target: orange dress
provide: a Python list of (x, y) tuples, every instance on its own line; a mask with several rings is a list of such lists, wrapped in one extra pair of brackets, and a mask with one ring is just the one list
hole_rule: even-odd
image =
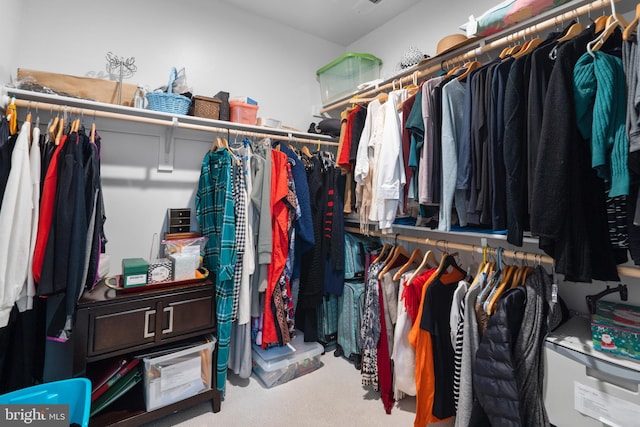
[[(444, 421), (432, 415), (433, 404), (435, 393), (435, 380), (432, 341), (430, 332), (420, 329), (420, 322), (423, 312), (423, 304), (428, 287), (437, 277), (434, 273), (428, 279), (422, 289), (420, 304), (417, 319), (413, 324), (412, 328), (409, 334), (409, 341), (416, 351), (416, 416), (414, 420), (414, 427), (425, 427), (430, 423), (434, 423)], [(444, 283), (452, 283), (465, 278), (459, 271), (454, 270), (449, 273), (444, 273), (438, 278)]]

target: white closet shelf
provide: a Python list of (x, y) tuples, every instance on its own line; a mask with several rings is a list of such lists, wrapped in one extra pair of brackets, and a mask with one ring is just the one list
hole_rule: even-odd
[(548, 347), (557, 349), (559, 347), (565, 348), (581, 354), (589, 356), (591, 358), (582, 358), (581, 362), (587, 366), (591, 365), (595, 368), (599, 367), (598, 362), (604, 362), (616, 366), (620, 366), (635, 371), (635, 380), (640, 382), (640, 362), (632, 359), (601, 351), (594, 349), (592, 341), (590, 320), (587, 316), (577, 315), (570, 319), (563, 325), (554, 331), (549, 333), (546, 339)]
[(17, 106), (24, 108), (38, 108), (45, 111), (55, 106), (72, 108), (70, 112), (77, 114), (82, 114), (87, 117), (100, 117), (170, 127), (176, 126), (182, 128), (217, 133), (229, 133), (235, 135), (240, 135), (277, 138), (296, 142), (334, 146), (338, 145), (337, 139), (329, 136), (285, 129), (272, 128), (238, 123), (156, 111), (117, 105), (76, 98), (54, 95), (19, 89), (4, 86), (0, 90), (0, 100), (8, 96), (15, 96)]
[[(356, 95), (361, 98), (371, 97), (381, 92), (387, 92), (392, 89), (410, 83), (415, 80), (421, 81), (434, 75), (448, 65), (461, 64), (520, 41), (531, 36), (560, 27), (564, 22), (568, 22), (581, 16), (588, 15), (601, 9), (605, 9), (611, 6), (611, 0), (574, 0), (528, 19), (497, 33), (476, 40), (464, 46), (442, 55), (431, 58), (416, 66), (406, 69), (387, 79), (376, 86), (357, 91), (323, 106), (320, 112), (325, 113), (341, 110), (352, 102), (352, 98)], [(635, 9), (637, 2), (629, 0), (612, 0), (619, 5), (616, 13), (625, 13)]]

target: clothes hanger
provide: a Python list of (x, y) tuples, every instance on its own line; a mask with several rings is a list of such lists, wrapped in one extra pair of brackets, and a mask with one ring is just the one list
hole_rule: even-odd
[(434, 253), (429, 249), (424, 255), (421, 262), (407, 282), (407, 283), (411, 283), (415, 278), (421, 274), (426, 267), (435, 268), (438, 266), (438, 261)]
[(572, 24), (569, 28), (564, 35), (557, 40), (558, 43), (563, 42), (570, 40), (574, 38), (578, 35), (584, 30), (584, 26), (579, 22), (575, 22), (577, 23)]
[(412, 252), (408, 260), (396, 273), (393, 277), (393, 280), (396, 281), (400, 280), (401, 276), (417, 261), (423, 258), (422, 252), (420, 248), (415, 248)]
[(610, 0), (612, 14), (607, 17), (605, 28), (596, 38), (587, 44), (587, 51), (593, 58), (594, 54), (593, 51), (598, 51), (605, 43), (614, 32), (616, 28), (621, 27), (623, 31), (628, 24), (622, 16), (616, 13), (615, 0)]
[(390, 243), (385, 243), (380, 251), (380, 252), (376, 258), (376, 262), (382, 261), (382, 259), (388, 255), (388, 251), (393, 248), (393, 245), (389, 244)]
[(90, 132), (90, 141), (91, 143), (95, 143), (96, 128), (95, 119), (95, 109), (94, 111), (94, 116), (91, 127)]
[(609, 16), (603, 15), (595, 19), (594, 23), (595, 27), (594, 31), (595, 33), (599, 33), (605, 29), (606, 27), (606, 22)]
[(384, 258), (381, 259), (381, 263), (382, 262), (385, 264), (387, 264), (390, 259), (394, 256), (395, 252), (397, 249), (397, 245), (392, 244), (390, 249), (387, 253)]
[[(486, 299), (496, 285), (500, 278), (502, 273), (503, 264), (502, 263), (502, 254), (504, 249), (501, 247), (497, 247), (497, 259), (495, 267), (489, 274), (485, 286), (477, 296), (477, 303), (483, 304)], [(491, 270), (491, 267), (488, 268)]]
[(544, 42), (544, 39), (540, 38), (541, 37), (536, 37), (536, 38), (529, 40), (526, 44), (520, 51), (513, 55), (513, 57), (517, 59), (530, 53), (542, 43)]
[(623, 31), (623, 40), (631, 40), (638, 26), (638, 23), (640, 19), (640, 4), (639, 2), (636, 6), (635, 15), (632, 21), (627, 25)]
[(63, 134), (65, 121), (64, 117), (61, 117), (58, 124), (57, 131), (56, 129), (55, 144), (56, 146), (60, 144)]
[(300, 150), (302, 154), (310, 158), (312, 157), (312, 155), (309, 149), (306, 145), (303, 145)]
[(518, 267), (511, 265), (505, 267), (504, 273), (499, 284), (489, 296), (485, 302), (484, 308), (486, 313), (490, 315), (494, 314), (499, 299), (503, 292), (511, 286), (513, 276), (518, 269)]
[(379, 280), (383, 280), (384, 275), (394, 268), (395, 264), (401, 257), (405, 257), (403, 258), (409, 260), (409, 255), (403, 245), (398, 244), (391, 259), (388, 261), (382, 271), (379, 273), (378, 278)]
[(469, 75), (472, 71), (481, 67), (483, 65), (479, 62), (477, 61), (472, 61), (465, 64), (464, 65), (465, 71), (460, 75), (456, 78), (460, 81), (464, 81)]
[(467, 271), (460, 267), (455, 259), (456, 253), (451, 254), (447, 252), (443, 252), (442, 257), (439, 264), (435, 274), (439, 277), (446, 273), (450, 267), (452, 267), (462, 273), (465, 278), (467, 275)]

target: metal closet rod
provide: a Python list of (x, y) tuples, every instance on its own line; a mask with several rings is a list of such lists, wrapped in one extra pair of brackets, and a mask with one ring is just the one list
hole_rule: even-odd
[[(262, 138), (269, 138), (277, 140), (296, 142), (300, 143), (317, 145), (338, 146), (337, 142), (326, 141), (319, 139), (310, 139), (291, 135), (262, 133), (253, 131), (233, 129), (178, 122), (177, 127), (185, 129), (215, 133)], [(134, 122), (138, 123), (156, 125), (170, 127), (175, 126), (171, 120), (167, 120), (116, 113), (84, 108), (78, 107), (68, 107), (71, 113), (88, 117), (96, 117)], [(57, 104), (38, 101), (30, 101), (16, 98), (15, 105), (22, 108), (37, 108), (43, 110), (47, 110), (53, 107), (63, 108), (64, 105)]]
[[(398, 234), (383, 234), (377, 231), (369, 231), (368, 234), (380, 237), (419, 244), (433, 246), (438, 249), (450, 251), (451, 250), (457, 251), (474, 252), (481, 254), (483, 253), (483, 246), (461, 243), (450, 242), (445, 240), (440, 239), (420, 238)], [(533, 253), (524, 251), (503, 249), (503, 255), (509, 258), (521, 260), (534, 263), (538, 262), (540, 263), (553, 264), (553, 259), (547, 255)], [(640, 278), (640, 268), (629, 266), (617, 266), (619, 276)], [(363, 234), (359, 228), (346, 226), (345, 231), (357, 234)], [(487, 246), (489, 255), (497, 255), (497, 248)]]
[[(350, 98), (329, 105), (321, 109), (321, 113), (327, 112), (343, 106), (351, 104), (354, 96), (366, 98), (415, 81), (419, 81), (441, 70), (444, 63), (461, 63), (476, 58), (481, 54), (490, 52), (496, 49), (504, 47), (527, 36), (533, 35), (555, 27), (560, 23), (564, 21), (568, 21), (582, 15), (611, 6), (611, 0), (596, 0), (591, 2), (523, 29), (509, 34), (486, 44), (479, 46), (460, 55), (447, 59), (441, 61), (435, 64), (422, 69), (417, 70), (410, 74), (387, 83), (358, 93)], [(618, 2), (621, 0), (612, 0)], [(427, 61), (428, 64), (433, 61)]]

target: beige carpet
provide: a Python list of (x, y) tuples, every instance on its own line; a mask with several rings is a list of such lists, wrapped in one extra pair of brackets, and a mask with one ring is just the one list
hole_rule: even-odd
[(220, 413), (213, 414), (210, 403), (204, 403), (177, 414), (172, 415), (149, 425), (162, 427), (169, 426), (194, 427), (214, 426), (229, 427), (289, 426), (302, 427), (351, 426), (376, 427), (413, 426), (415, 411), (415, 397), (407, 397), (396, 403), (390, 415), (386, 414), (378, 393), (365, 390), (361, 385), (360, 374), (349, 361), (341, 357), (334, 357), (333, 351), (329, 351), (320, 357), (324, 365), (315, 371), (280, 385), (268, 389), (253, 375), (248, 379), (242, 379), (231, 373), (228, 378), (226, 396)]

